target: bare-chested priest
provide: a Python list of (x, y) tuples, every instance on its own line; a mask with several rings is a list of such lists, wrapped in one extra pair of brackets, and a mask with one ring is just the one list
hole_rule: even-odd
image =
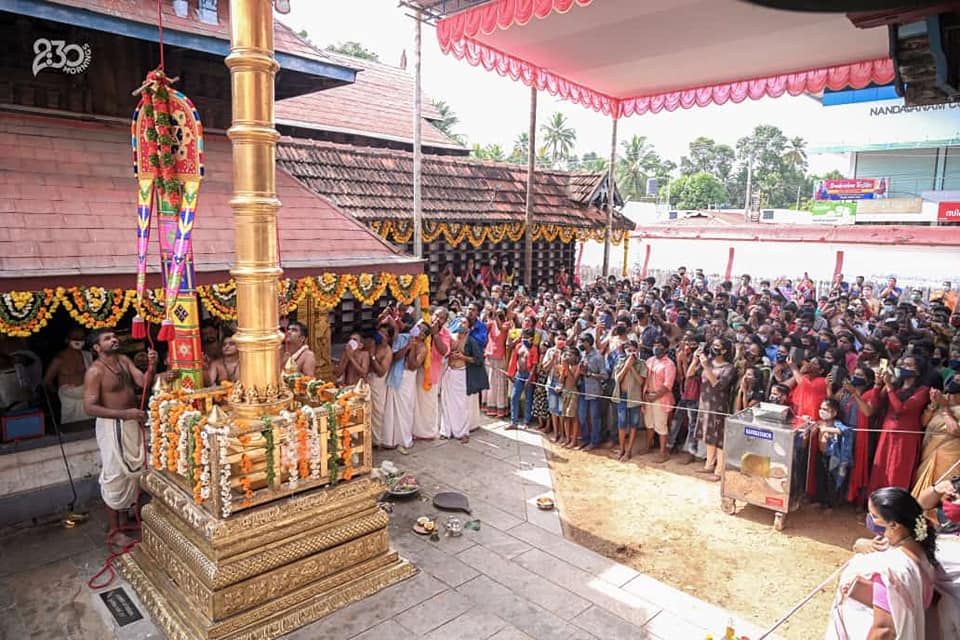
[(305, 324), (296, 321), (288, 323), (286, 331), (286, 342), (281, 344), (281, 349), (285, 348), (281, 362), (281, 370), (291, 359), (296, 366), (299, 373), (305, 376), (314, 377), (316, 367), (316, 358), (308, 343), (308, 331)]
[(99, 478), (102, 498), (106, 506), (112, 543), (125, 547), (133, 541), (120, 531), (119, 512), (136, 506), (138, 479), (145, 468), (145, 453), (141, 425), (145, 419), (144, 411), (138, 408), (137, 387), (144, 388), (155, 371), (157, 362), (157, 353), (151, 349), (148, 353), (148, 365), (146, 373), (141, 372), (128, 357), (119, 352), (120, 342), (112, 330), (105, 329), (89, 334), (88, 343), (97, 357), (84, 374), (84, 409), (88, 415), (96, 418), (96, 436), (103, 466)]

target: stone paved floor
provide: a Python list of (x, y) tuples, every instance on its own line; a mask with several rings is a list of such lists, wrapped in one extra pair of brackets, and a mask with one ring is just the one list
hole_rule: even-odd
[[(467, 446), (455, 441), (418, 442), (409, 456), (390, 451), (384, 457), (419, 477), (426, 497), (395, 504), (390, 526), (391, 544), (420, 569), (418, 575), (287, 636), (288, 640), (350, 639), (363, 640), (416, 638), (470, 640), (573, 639), (703, 640), (709, 632), (720, 638), (727, 623), (733, 618), (738, 632), (757, 638), (758, 630), (723, 611), (562, 538), (561, 511), (546, 512), (536, 509), (535, 498), (552, 494), (547, 455), (536, 433), (502, 431), (502, 425), (488, 425), (474, 433)], [(12, 533), (0, 539), (0, 638), (153, 640), (163, 637), (147, 618), (118, 629), (97, 594), (86, 587), (86, 581), (102, 564), (101, 539), (106, 526), (95, 508), (92, 521), (68, 531), (55, 524)], [(466, 530), (461, 538), (442, 537), (436, 542), (412, 533), (411, 526), (419, 515), (437, 515), (427, 497), (445, 489), (465, 492), (481, 525), (479, 531)], [(130, 586), (118, 579), (133, 599), (138, 602)]]

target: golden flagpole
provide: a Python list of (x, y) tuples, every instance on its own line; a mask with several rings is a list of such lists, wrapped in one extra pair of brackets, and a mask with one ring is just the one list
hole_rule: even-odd
[[(223, 408), (213, 405), (191, 434), (175, 426), (151, 422), (153, 445), (170, 454), (183, 441), (196, 465), (152, 465), (140, 483), (154, 498), (143, 510), (142, 542), (118, 560), (122, 572), (169, 640), (271, 640), (413, 575), (416, 569), (389, 547), (388, 516), (376, 505), (385, 485), (367, 476), (372, 466), (369, 394), (358, 386), (350, 390), (350, 416), (334, 403), (306, 405), (302, 392), (296, 399), (280, 379), (278, 210), (275, 162), (278, 133), (274, 127), (274, 80), (279, 66), (274, 58), (273, 0), (231, 0), (231, 50), (225, 62), (231, 74), (233, 118), (228, 134), (233, 146), (233, 209), (235, 228), (235, 263), (231, 271), (237, 284), (238, 341), (241, 380), (229, 390), (229, 403)], [(284, 464), (280, 449), (315, 434), (317, 451), (305, 450), (311, 466), (300, 476), (299, 467)], [(204, 389), (171, 401), (185, 414), (227, 391)], [(338, 479), (339, 465), (358, 471), (360, 477)]]
[[(282, 338), (278, 328), (279, 314), (277, 282), (281, 275), (277, 234), (278, 209), (282, 206), (276, 195), (275, 155), (279, 135), (274, 126), (274, 79), (279, 66), (274, 57), (273, 2), (269, 0), (231, 0), (231, 50), (225, 62), (231, 73), (232, 97), (232, 125), (228, 132), (233, 148), (233, 197), (231, 201), (235, 225), (235, 263), (231, 272), (237, 284), (238, 331), (235, 337), (238, 346), (240, 362), (240, 382), (252, 397), (277, 397), (271, 391), (280, 389), (279, 349)], [(242, 414), (262, 415), (271, 411), (271, 403), (255, 402), (233, 405)]]

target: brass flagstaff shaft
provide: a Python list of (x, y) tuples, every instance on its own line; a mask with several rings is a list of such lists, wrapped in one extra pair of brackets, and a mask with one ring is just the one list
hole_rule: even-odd
[(279, 347), (282, 337), (278, 329), (279, 312), (277, 282), (281, 274), (277, 233), (277, 216), (281, 204), (276, 195), (275, 156), (279, 135), (274, 126), (274, 79), (279, 66), (274, 57), (273, 0), (231, 0), (231, 50), (225, 62), (231, 73), (232, 91), (232, 125), (228, 132), (233, 148), (233, 177), (234, 193), (231, 202), (235, 225), (235, 263), (231, 272), (237, 284), (238, 331), (235, 337), (239, 350), (241, 384), (248, 390), (279, 386)]

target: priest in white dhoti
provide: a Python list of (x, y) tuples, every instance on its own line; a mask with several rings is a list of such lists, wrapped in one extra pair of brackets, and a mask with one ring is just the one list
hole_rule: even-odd
[[(443, 390), (440, 401), (441, 410), (440, 423), (441, 437), (458, 439), (465, 443), (469, 441), (469, 435), (471, 428), (471, 413), (468, 406), (466, 375), (466, 363), (464, 359), (463, 350), (467, 336), (467, 328), (464, 323), (455, 323), (451, 329), (451, 345), (447, 367), (442, 384)], [(470, 401), (477, 405), (477, 395), (468, 397)]]
[(387, 378), (393, 360), (392, 341), (394, 334), (394, 326), (383, 322), (374, 335), (366, 340), (366, 348), (370, 354), (370, 364), (367, 380), (370, 390), (371, 414), (371, 425), (372, 437), (374, 446), (381, 446), (383, 439), (383, 425), (387, 394)]
[(442, 308), (434, 309), (432, 317), (430, 348), (423, 367), (417, 372), (417, 397), (413, 431), (414, 439), (432, 440), (437, 438), (440, 432), (440, 411), (439, 402), (442, 377), (446, 364), (446, 358), (449, 353), (451, 339), (449, 331), (446, 327), (447, 312)]
[(399, 448), (401, 453), (406, 453), (413, 444), (413, 425), (416, 406), (416, 393), (417, 371), (422, 365), (426, 355), (426, 347), (423, 341), (424, 326), (418, 323), (410, 330), (409, 334), (399, 333), (394, 344), (394, 359), (387, 381), (387, 398), (384, 416), (383, 445), (386, 449)]
[(83, 381), (85, 373), (93, 362), (92, 352), (84, 350), (84, 331), (78, 327), (74, 327), (68, 333), (66, 339), (67, 347), (54, 357), (44, 375), (44, 384), (49, 388), (57, 390), (61, 408), (60, 417), (60, 425), (87, 420), (91, 417), (83, 409)]

